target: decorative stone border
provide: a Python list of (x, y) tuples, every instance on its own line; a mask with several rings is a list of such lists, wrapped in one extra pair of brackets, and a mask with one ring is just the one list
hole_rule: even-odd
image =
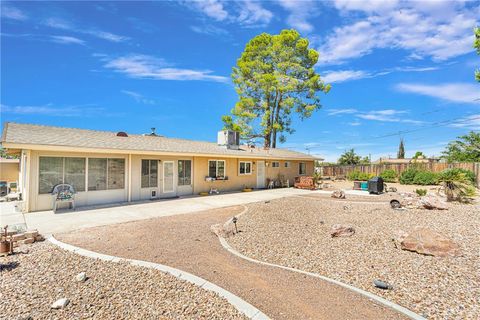
[[(226, 250), (240, 258), (248, 261), (254, 263), (287, 270), (292, 272), (296, 272), (302, 274), (321, 279), (328, 282), (342, 287), (362, 295), (398, 312), (414, 320), (425, 320), (427, 319), (410, 310), (397, 304), (367, 291), (327, 277), (322, 275), (293, 268), (257, 260), (246, 256), (239, 252), (229, 245), (225, 238), (218, 236), (219, 240), (221, 244)], [(248, 207), (243, 204), (244, 210), (240, 214), (236, 215), (238, 219), (238, 217), (244, 214), (248, 211)]]
[(162, 272), (170, 274), (177, 278), (194, 284), (206, 290), (212, 291), (224, 298), (239, 311), (244, 314), (249, 318), (253, 320), (269, 320), (270, 318), (258, 309), (234, 294), (204, 279), (181, 270), (164, 265), (145, 261), (123, 258), (102, 254), (84, 249), (62, 242), (56, 239), (52, 235), (47, 238), (51, 243), (65, 250), (87, 257), (116, 263), (121, 262), (127, 262), (135, 266), (139, 266), (158, 270)]

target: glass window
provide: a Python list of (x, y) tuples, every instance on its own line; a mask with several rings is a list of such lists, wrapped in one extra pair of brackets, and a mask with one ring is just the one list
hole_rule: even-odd
[(72, 185), (76, 191), (85, 191), (85, 158), (55, 157), (40, 157), (39, 162), (39, 193), (44, 194), (51, 193), (55, 185), (64, 183)]
[(42, 194), (51, 193), (55, 185), (63, 183), (63, 164), (64, 158), (60, 157), (40, 157), (39, 162), (39, 193)]
[(191, 160), (179, 160), (178, 163), (178, 185), (191, 185)]
[(101, 190), (106, 190), (107, 184), (106, 185), (107, 179), (107, 158), (88, 158), (88, 191)]
[(142, 188), (153, 187), (157, 187), (158, 185), (158, 160), (142, 160), (142, 167), (141, 186)]
[(284, 163), (285, 168), (289, 168), (290, 166), (290, 161), (289, 163), (288, 161)]
[(223, 178), (225, 177), (225, 161), (223, 160), (209, 160), (209, 177), (216, 178), (220, 177)]
[(108, 159), (108, 189), (123, 189), (125, 184), (124, 185), (125, 175), (125, 160), (123, 159)]
[(242, 175), (247, 175), (251, 174), (252, 163), (250, 162), (246, 162), (242, 161), (240, 162), (239, 163), (239, 174)]
[(274, 168), (278, 168), (280, 165), (281, 164), (277, 161), (273, 161), (272, 163), (272, 167)]
[(86, 169), (85, 162), (86, 162), (85, 158), (72, 158), (66, 157), (64, 161), (65, 170), (65, 174), (64, 183), (69, 184), (73, 186), (76, 192), (85, 191), (85, 167)]
[(305, 175), (306, 173), (306, 164), (302, 162), (300, 162), (299, 165), (299, 174), (301, 175)]

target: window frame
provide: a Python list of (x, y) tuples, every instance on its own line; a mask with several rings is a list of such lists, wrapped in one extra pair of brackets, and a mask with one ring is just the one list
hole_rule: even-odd
[[(207, 163), (207, 175), (209, 178), (213, 178), (217, 179), (219, 177), (225, 179), (227, 175), (226, 174), (226, 160), (216, 159), (209, 159)], [(216, 176), (215, 177), (211, 177), (210, 174), (210, 162), (214, 162), (216, 163), (215, 168), (216, 172)], [(223, 177), (218, 175), (218, 164), (219, 162), (223, 162), (223, 165), (224, 173)]]
[[(159, 160), (155, 159), (141, 159), (141, 175), (140, 179), (142, 189), (153, 188), (158, 188), (159, 186), (159, 181), (158, 183), (159, 177)], [(148, 161), (148, 186), (144, 186), (142, 181), (143, 175), (143, 165), (144, 161)], [(152, 185), (152, 180), (151, 176), (152, 172), (151, 167), (152, 169), (151, 163), (156, 161), (157, 165), (156, 170), (157, 170), (156, 175), (156, 180), (154, 185)]]
[(289, 161), (285, 161), (284, 164), (285, 169), (286, 168), (290, 168), (291, 166), (291, 162)]
[[(306, 162), (299, 162), (298, 165), (299, 165), (298, 168), (298, 174), (302, 176), (302, 175), (306, 175), (307, 168), (306, 166)], [(302, 174), (301, 170), (303, 164), (304, 168), (304, 172)]]
[[(238, 174), (241, 175), (252, 175), (253, 163), (252, 161), (239, 161), (238, 170)], [(243, 173), (241, 173), (240, 168), (241, 170), (241, 166), (242, 162), (245, 166), (245, 172)], [(246, 164), (250, 164), (250, 169), (248, 173), (246, 171)]]
[[(193, 165), (193, 161), (190, 159), (179, 159), (177, 165), (177, 185), (180, 186), (192, 186), (192, 178), (193, 174), (192, 173)], [(183, 183), (180, 182), (182, 179), (180, 179), (180, 162), (182, 162), (182, 169), (184, 173), (185, 173), (185, 164), (186, 162), (190, 162), (190, 169), (189, 184), (185, 184), (184, 182), (187, 176), (184, 174), (183, 177)]]
[(88, 164), (87, 157), (69, 156), (45, 155), (39, 155), (38, 158), (38, 185), (37, 183), (38, 188), (37, 193), (40, 195), (51, 194), (55, 185), (51, 189), (49, 192), (41, 192), (41, 185), (40, 187), (41, 179), (40, 180), (41, 172), (41, 167), (40, 163), (42, 158), (57, 158), (61, 159), (62, 164), (61, 173), (61, 184), (65, 184), (66, 174), (67, 176), (66, 167), (66, 159), (79, 159), (84, 160), (83, 177), (84, 183), (83, 190), (78, 189), (75, 185), (72, 184), (76, 192), (86, 192), (88, 189), (87, 179), (88, 177)]
[[(271, 164), (272, 164), (271, 166), (272, 168), (276, 168), (276, 169), (280, 168), (280, 161), (272, 161)], [(274, 163), (279, 164), (275, 166), (274, 164), (276, 164)]]
[[(87, 192), (103, 191), (118, 190), (125, 190), (126, 187), (128, 183), (126, 180), (127, 175), (126, 173), (127, 169), (126, 168), (127, 162), (125, 158), (96, 157), (88, 157), (87, 160)], [(89, 176), (90, 172), (89, 168), (90, 162), (93, 159), (105, 159), (106, 161), (106, 166), (105, 185), (105, 189), (91, 190), (89, 188), (89, 183), (90, 181)], [(121, 188), (109, 188), (109, 160), (122, 160), (123, 162), (123, 187)]]

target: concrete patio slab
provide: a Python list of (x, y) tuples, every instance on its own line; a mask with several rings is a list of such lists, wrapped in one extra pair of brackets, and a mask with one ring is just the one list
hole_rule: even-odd
[(266, 201), (289, 196), (310, 194), (320, 192), (290, 188), (263, 190), (251, 192), (228, 193), (224, 194), (207, 196), (193, 196), (174, 199), (158, 200), (145, 202), (123, 203), (119, 205), (88, 207), (78, 208), (74, 211), (66, 210), (58, 210), (55, 215), (52, 210), (23, 214), (14, 212), (11, 204), (0, 203), (0, 225), (23, 223), (25, 220), (29, 229), (38, 229), (41, 234), (51, 234), (71, 231), (84, 228), (93, 227), (166, 216), (191, 213), (211, 209), (238, 205), (261, 201)]

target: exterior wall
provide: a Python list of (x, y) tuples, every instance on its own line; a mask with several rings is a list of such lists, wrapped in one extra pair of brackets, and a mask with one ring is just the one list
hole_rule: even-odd
[[(208, 192), (212, 187), (217, 188), (220, 192), (241, 190), (246, 187), (257, 188), (257, 178), (256, 163), (260, 159), (246, 159), (210, 157), (192, 157), (114, 154), (102, 153), (85, 153), (25, 150), (22, 154), (22, 159), (26, 158), (25, 165), (25, 187), (27, 191), (25, 195), (25, 211), (32, 211), (51, 210), (53, 205), (53, 197), (49, 194), (39, 194), (39, 157), (43, 156), (60, 157), (103, 158), (125, 158), (125, 185), (123, 189), (90, 191), (79, 191), (75, 196), (75, 202), (77, 207), (145, 200), (151, 199), (151, 192), (155, 190), (158, 198), (165, 198), (183, 195), (197, 194), (201, 192)], [(279, 160), (281, 166), (273, 169), (271, 159), (265, 159), (265, 179), (277, 179), (280, 173), (293, 185), (295, 177), (299, 175), (299, 162), (306, 162), (306, 175), (313, 175), (314, 161), (290, 161), (290, 168), (285, 168), (283, 160)], [(143, 159), (159, 160), (158, 180), (157, 187), (147, 188), (141, 188), (141, 164)], [(208, 160), (225, 160), (225, 167), (228, 180), (208, 182), (204, 180), (208, 174)], [(186, 186), (178, 186), (178, 160), (192, 160), (192, 185)], [(163, 183), (163, 166), (166, 161), (172, 161), (174, 166), (174, 192), (164, 192)], [(252, 161), (252, 173), (248, 175), (239, 175), (239, 161)], [(86, 177), (88, 177), (88, 164), (86, 170)], [(88, 185), (86, 180), (86, 190)]]
[(19, 162), (0, 162), (0, 181), (13, 182), (18, 182), (19, 180)]
[[(242, 159), (234, 158), (206, 157), (194, 157), (194, 193), (207, 192), (212, 188), (217, 188), (220, 192), (231, 191), (237, 191), (247, 187), (252, 188), (256, 188), (257, 184), (257, 179), (256, 162), (260, 159)], [(302, 162), (306, 163), (306, 175), (312, 175), (314, 170), (314, 161), (290, 161), (290, 167), (285, 169), (284, 165), (286, 161), (282, 160), (278, 160), (281, 167), (273, 168), (270, 163), (277, 160), (265, 159), (264, 160), (266, 164), (265, 171), (265, 179), (277, 179), (279, 174), (283, 175), (284, 179), (288, 179), (291, 186), (293, 186), (294, 178), (299, 175), (299, 163)], [(225, 160), (226, 172), (228, 180), (209, 181), (205, 181), (205, 177), (208, 176), (208, 160)], [(252, 161), (252, 175), (239, 175), (239, 161)]]
[[(140, 155), (132, 155), (132, 189), (131, 200), (134, 201), (151, 199), (151, 192), (156, 190), (157, 198), (164, 198), (173, 197), (177, 195), (188, 195), (193, 193), (193, 185), (187, 186), (178, 186), (178, 160), (192, 160), (192, 184), (193, 182), (194, 169), (193, 158), (191, 157), (146, 156)], [(157, 187), (141, 188), (141, 166), (142, 160), (159, 160), (158, 167), (158, 178)], [(165, 161), (173, 161), (174, 165), (174, 192), (164, 192), (163, 187), (163, 165)]]
[[(49, 194), (39, 194), (39, 156), (63, 157), (100, 158), (121, 158), (125, 159), (125, 184), (124, 189), (89, 191), (81, 191), (75, 194), (75, 202), (76, 206), (87, 206), (113, 203), (126, 202), (128, 198), (128, 183), (129, 179), (128, 174), (128, 155), (117, 155), (93, 153), (72, 153), (58, 152), (36, 151), (31, 151), (30, 160), (30, 169), (28, 175), (28, 198), (26, 211), (34, 211), (51, 210), (53, 206), (53, 197)], [(88, 177), (88, 167), (86, 174)], [(88, 189), (88, 184), (85, 188)]]

